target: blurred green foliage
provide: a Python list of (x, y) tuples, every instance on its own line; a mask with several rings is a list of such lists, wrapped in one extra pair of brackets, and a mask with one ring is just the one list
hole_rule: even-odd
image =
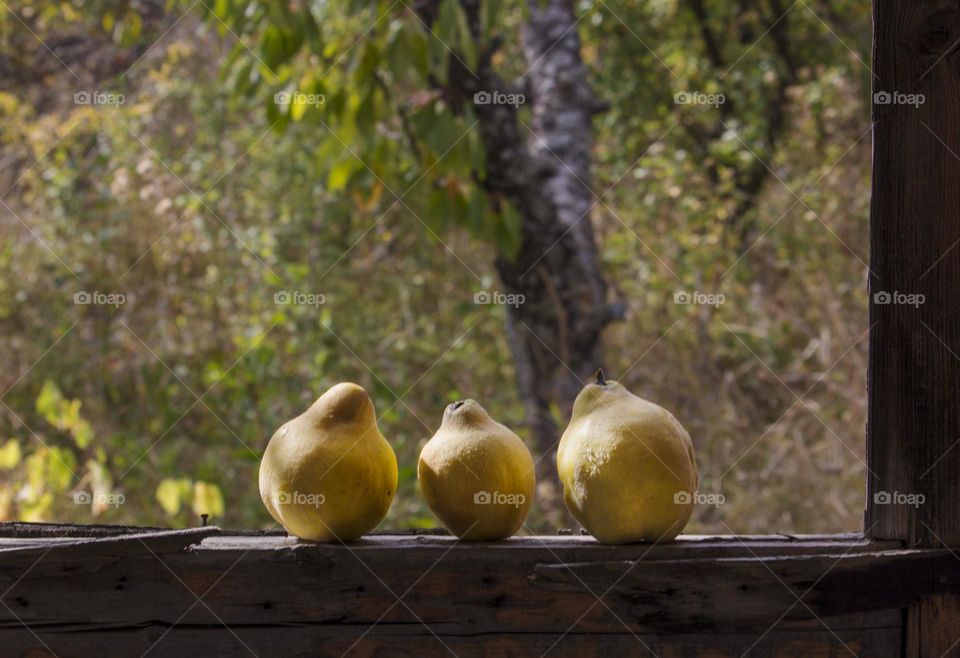
[[(469, 395), (524, 435), (501, 307), (473, 304), (474, 291), (496, 289), (492, 257), (516, 249), (518, 219), (506, 204), (494, 209), (475, 181), (484, 159), (469, 107), (454, 108), (424, 83), (431, 77), (442, 82), (452, 47), (468, 61), (477, 56), (456, 2), (444, 1), (432, 36), (411, 13), (385, 3), (257, 3), (216, 0), (204, 14), (177, 4), (29, 0), (0, 9), (0, 140), (3, 240), (0, 244), (0, 356), (0, 518), (191, 526), (203, 512), (229, 527), (271, 527), (257, 490), (258, 458), (273, 431), (336, 381), (355, 380), (370, 391), (400, 463), (400, 488), (385, 527), (434, 526), (416, 491), (415, 459), (448, 402)], [(608, 329), (604, 346), (613, 377), (675, 412), (695, 439), (703, 490), (723, 492), (726, 504), (699, 510), (688, 532), (848, 531), (861, 524), (864, 483), (866, 265), (869, 192), (869, 3), (795, 4), (785, 21), (791, 60), (782, 137), (769, 143), (775, 83), (787, 77), (774, 35), (763, 35), (777, 3), (749, 7), (712, 3), (706, 8), (730, 71), (708, 61), (697, 19), (684, 2), (584, 4), (580, 32), (596, 90), (612, 107), (596, 119), (595, 188), (604, 195), (593, 215), (608, 279), (628, 306), (627, 318)], [(485, 37), (504, 36), (497, 66), (523, 74), (517, 39), (524, 9), (509, 3), (485, 2)], [(758, 157), (770, 171), (745, 216), (734, 213), (744, 196), (737, 181)], [(673, 95), (685, 89), (726, 95), (730, 116), (711, 106), (675, 105)], [(125, 95), (121, 105), (75, 104), (74, 93), (96, 90)], [(673, 303), (677, 291), (723, 293), (719, 307)], [(323, 304), (281, 304), (283, 294), (323, 295)], [(78, 303), (78, 294), (124, 295), (122, 303)], [(553, 531), (536, 509), (530, 527)], [(289, 104), (274, 102), (274, 93), (300, 93)]]

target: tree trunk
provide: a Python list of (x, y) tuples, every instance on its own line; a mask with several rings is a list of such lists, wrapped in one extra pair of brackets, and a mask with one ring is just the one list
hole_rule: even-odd
[[(539, 481), (549, 485), (557, 482), (555, 456), (560, 434), (557, 421), (566, 424), (575, 397), (601, 363), (601, 331), (616, 314), (607, 301), (607, 286), (603, 277), (590, 216), (596, 198), (591, 188), (592, 117), (603, 107), (590, 88), (581, 56), (573, 2), (566, 0), (530, 1), (528, 21), (523, 30), (523, 51), (528, 70), (516, 84), (508, 84), (494, 70), (491, 62), (497, 43), (484, 52), (475, 71), (469, 70), (458, 57), (451, 60), (450, 84), (467, 103), (479, 92), (523, 95), (533, 114), (529, 124), (521, 120), (515, 105), (492, 103), (474, 105), (487, 157), (487, 174), (482, 183), (495, 205), (505, 198), (522, 214), (522, 246), (515, 262), (502, 255), (495, 262), (505, 292), (524, 296), (522, 305), (507, 307), (507, 331), (517, 373), (518, 385), (532, 437)], [(479, 32), (479, 6), (476, 0), (460, 0), (476, 36)], [(430, 19), (425, 6), (420, 6), (425, 18)]]
[(538, 453), (540, 477), (555, 477), (555, 453), (559, 434), (550, 405), (555, 405), (563, 423), (569, 416), (574, 398), (601, 363), (600, 333), (610, 318), (607, 302), (607, 290), (598, 256), (590, 215), (594, 200), (591, 182), (592, 117), (598, 104), (587, 82), (586, 70), (582, 62), (572, 3), (556, 0), (542, 7), (537, 1), (530, 4), (530, 18), (524, 30), (523, 50), (528, 68), (526, 86), (532, 105), (532, 124), (523, 128), (535, 173), (522, 190), (514, 190), (510, 198), (523, 212), (523, 243), (516, 263), (502, 257), (496, 262), (499, 275), (507, 291), (523, 295), (525, 304), (508, 308), (510, 338), (517, 369), (518, 384)]

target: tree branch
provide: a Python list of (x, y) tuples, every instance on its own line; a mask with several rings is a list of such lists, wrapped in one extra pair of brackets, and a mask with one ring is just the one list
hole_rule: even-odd
[[(772, 13), (766, 20), (765, 30), (769, 30), (777, 56), (781, 63), (780, 72), (764, 111), (766, 149), (769, 155), (773, 155), (786, 128), (787, 91), (797, 80), (797, 67), (789, 37), (789, 18), (781, 0), (769, 0)], [(769, 176), (769, 172), (765, 163), (754, 157), (748, 165), (737, 168), (735, 176), (736, 204), (727, 221), (728, 228), (736, 232), (742, 244), (748, 241), (753, 230), (753, 221), (749, 217), (756, 204), (758, 195)], [(703, 0), (688, 0), (687, 4), (696, 18), (707, 56), (716, 70), (726, 70), (726, 60), (719, 46), (719, 41), (709, 23), (709, 17)], [(703, 157), (708, 159), (711, 142), (719, 138), (724, 129), (723, 125), (734, 117), (734, 106), (728, 102), (718, 106), (723, 120), (706, 129), (695, 123), (683, 123), (685, 130)], [(715, 183), (720, 179), (717, 165), (712, 162), (705, 167), (708, 178)]]

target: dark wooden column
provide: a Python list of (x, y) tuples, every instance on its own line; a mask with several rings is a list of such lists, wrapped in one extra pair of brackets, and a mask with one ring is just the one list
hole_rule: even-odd
[[(869, 537), (902, 540), (910, 547), (960, 547), (960, 376), (960, 53), (960, 9), (956, 3), (874, 0), (874, 152), (871, 214), (869, 408), (867, 440), (868, 465), (865, 529)], [(922, 597), (905, 608), (903, 655), (910, 658), (955, 656), (960, 647), (960, 597), (945, 594)]]
[(960, 9), (956, 3), (876, 0), (874, 4), (874, 146), (871, 230), (869, 402), (867, 504), (864, 524), (869, 537), (904, 540), (908, 545), (926, 547), (945, 545), (960, 548), (960, 397), (960, 74)]

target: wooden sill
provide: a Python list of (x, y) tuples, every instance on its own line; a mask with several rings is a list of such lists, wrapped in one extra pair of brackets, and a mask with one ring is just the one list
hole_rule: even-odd
[[(566, 655), (591, 655), (600, 637), (607, 646), (657, 651), (655, 647), (726, 647), (735, 655), (757, 642), (750, 655), (850, 655), (843, 646), (858, 643), (857, 655), (899, 655), (903, 608), (931, 594), (960, 591), (960, 561), (948, 550), (906, 550), (898, 542), (869, 540), (859, 535), (685, 536), (661, 545), (603, 546), (587, 536), (527, 536), (494, 543), (464, 544), (447, 535), (418, 533), (374, 534), (345, 545), (310, 544), (279, 534), (225, 532), (215, 527), (173, 530), (0, 523), (0, 592), (10, 589), (0, 601), (0, 627), (18, 649), (43, 648), (30, 631), (38, 633), (59, 656), (124, 633), (132, 651), (144, 651), (167, 630), (162, 646), (172, 652), (244, 642), (257, 654), (283, 649), (315, 656), (318, 641), (338, 656), (351, 647), (364, 656), (415, 639), (426, 653), (475, 649), (495, 634), (503, 653)], [(795, 645), (797, 653), (764, 653)]]

